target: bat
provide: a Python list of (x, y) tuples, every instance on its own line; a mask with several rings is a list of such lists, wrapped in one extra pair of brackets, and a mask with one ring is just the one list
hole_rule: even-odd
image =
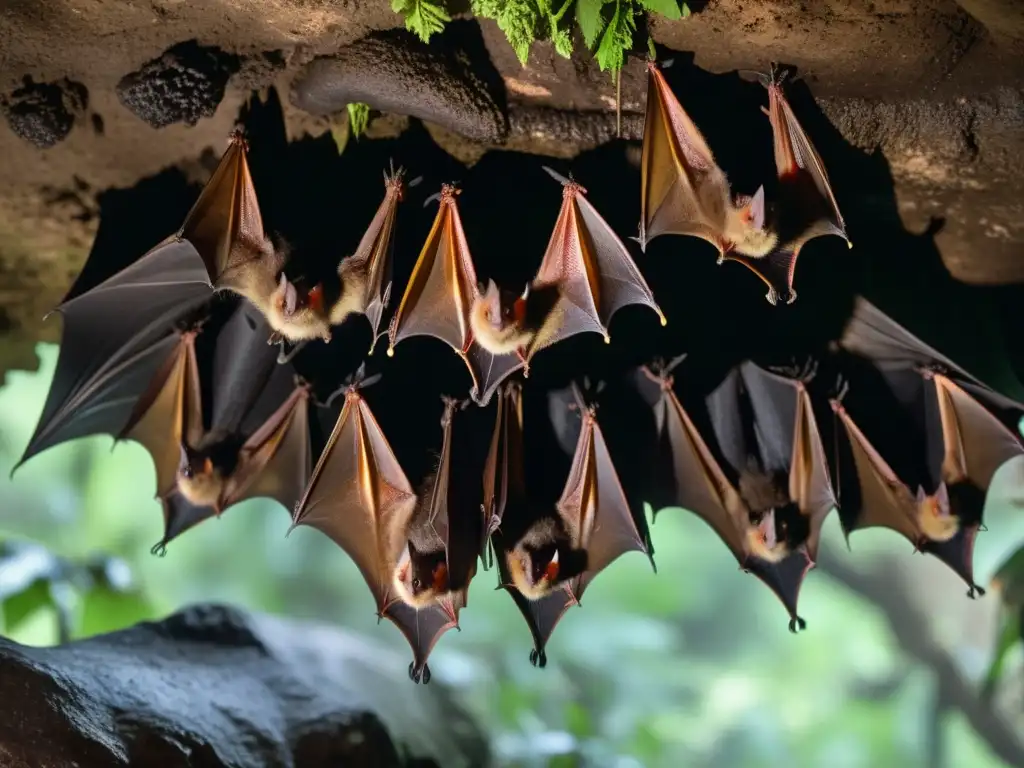
[[(545, 168), (546, 172), (563, 185), (562, 205), (551, 237), (537, 274), (521, 295), (500, 290), (492, 280), (484, 291), (476, 292), (469, 313), (472, 334), (479, 345), (496, 358), (509, 360), (500, 369), (505, 377), (520, 368), (527, 377), (532, 358), (538, 352), (576, 334), (587, 332), (599, 333), (610, 343), (608, 327), (614, 314), (622, 307), (634, 304), (646, 305), (656, 312), (662, 325), (667, 323), (648, 286), (622, 242), (585, 196), (587, 191), (576, 182)], [(501, 381), (492, 376), (486, 385), (494, 387)]]
[(519, 366), (520, 361), (514, 357), (493, 355), (475, 342), (469, 318), (470, 310), (478, 292), (476, 273), (459, 215), (456, 198), (461, 191), (451, 184), (445, 184), (436, 198), (439, 202), (439, 210), (407, 284), (405, 292), (389, 326), (388, 357), (393, 356), (395, 346), (404, 339), (416, 336), (430, 336), (446, 343), (464, 360), (472, 381), (471, 397), (480, 405), (486, 405), (498, 385)]
[(777, 237), (767, 228), (763, 186), (751, 197), (734, 197), (727, 177), (718, 165), (708, 144), (671, 90), (657, 64), (650, 60), (648, 64), (649, 80), (641, 161), (641, 217), (638, 241), (642, 250), (655, 238), (664, 234), (686, 235), (701, 238), (717, 248), (720, 263), (725, 254), (735, 251), (745, 254), (766, 255), (776, 246)]
[[(701, 410), (685, 408), (674, 390), (673, 370), (684, 358), (640, 369), (636, 376), (638, 387), (654, 409), (657, 432), (666, 457), (676, 504), (700, 516), (724, 542), (744, 570), (757, 576), (779, 597), (789, 614), (792, 633), (807, 626), (796, 610), (802, 580), (816, 560), (822, 522), (835, 504), (826, 460), (806, 383), (815, 373), (810, 367), (795, 377), (767, 371), (749, 360), (734, 368), (703, 401)], [(702, 418), (707, 424), (702, 434), (696, 423)]]
[(785, 99), (782, 86), (788, 74), (772, 64), (769, 75), (758, 75), (769, 94), (769, 108), (761, 108), (771, 122), (778, 179), (778, 196), (769, 214), (766, 231), (774, 233), (770, 247), (766, 239), (764, 248), (750, 249), (738, 246), (724, 253), (718, 261), (728, 260), (737, 261), (750, 269), (762, 279), (769, 288), (766, 299), (775, 305), (780, 297), (788, 304), (796, 300), (793, 284), (796, 264), (801, 248), (812, 239), (827, 235), (840, 236), (852, 249), (852, 243), (847, 236), (845, 224), (832, 191), (824, 164)]
[(489, 539), (500, 526), (506, 505), (522, 503), (526, 496), (526, 488), (523, 470), (523, 421), (521, 388), (516, 382), (510, 382), (499, 388), (495, 422), (485, 464), (483, 483), (484, 499), (481, 509), (483, 520), (483, 536), (480, 554), (486, 570)]
[[(835, 414), (839, 448), (834, 458), (841, 521), (847, 535), (862, 528), (885, 527), (896, 531), (913, 543), (916, 551), (932, 553), (956, 572), (969, 586), (968, 596), (985, 593), (973, 579), (973, 544), (981, 524), (986, 495), (993, 475), (1000, 466), (1024, 452), (1024, 444), (1016, 431), (1024, 406), (992, 390), (924, 343), (861, 297), (838, 345), (840, 354), (846, 353), (869, 364), (867, 372), (848, 362), (830, 403)], [(896, 415), (882, 411), (887, 401)]]
[[(406, 187), (403, 168), (384, 173), (385, 196), (355, 252), (338, 263), (336, 279), (305, 287), (309, 281), (290, 281), (284, 271), (288, 255), (284, 249), (274, 249), (265, 238), (261, 240), (263, 226), (250, 181), (248, 185), (252, 198), (246, 237), (239, 248), (240, 255), (220, 278), (216, 287), (232, 291), (246, 298), (264, 314), (272, 328), (271, 343), (286, 340), (300, 346), (317, 337), (328, 343), (332, 336), (331, 327), (341, 325), (351, 314), (365, 314), (374, 333), (372, 350), (380, 333), (380, 324), (389, 299), (391, 284), (391, 261), (398, 203), (403, 200)], [(282, 361), (287, 361), (296, 350), (289, 355), (282, 355)]]
[[(161, 555), (170, 541), (202, 521), (221, 514), (230, 507), (250, 498), (269, 497), (290, 509), (304, 489), (312, 463), (308, 411), (310, 387), (296, 377), (289, 366), (279, 366), (265, 343), (267, 327), (260, 317), (242, 303), (216, 336), (211, 365), (205, 371), (196, 353), (196, 336), (201, 330), (194, 325), (178, 331), (178, 341), (136, 404), (120, 438), (137, 441), (150, 453), (157, 473), (157, 496), (163, 508), (165, 527), (163, 538), (152, 550)], [(204, 409), (201, 373), (211, 374), (210, 401)], [(209, 413), (208, 427), (203, 412)]]
[(177, 321), (194, 316), (210, 299), (217, 282), (239, 254), (250, 252), (257, 228), (262, 239), (262, 227), (245, 157), (246, 145), (240, 132), (234, 132), (218, 166), (189, 213), (181, 229), (121, 271), (80, 295), (65, 298), (55, 310), (63, 317), (62, 341), (56, 370), (39, 423), (18, 465), (56, 444), (94, 434), (118, 435), (126, 423), (132, 404), (138, 398), (168, 352), (178, 341), (173, 329)]
[(360, 570), (376, 601), (378, 618), (389, 618), (403, 633), (415, 654), (408, 673), (414, 682), (430, 682), (427, 658), (442, 633), (458, 625), (458, 612), (466, 603), (466, 591), (471, 573), (456, 575), (446, 551), (449, 538), (448, 509), (451, 424), (456, 402), (447, 400), (442, 421), (444, 436), (440, 462), (435, 473), (428, 477), (424, 494), (417, 496), (358, 388), (369, 381), (349, 385), (344, 406), (305, 492), (295, 509), (292, 526), (307, 525), (322, 531), (349, 555)]
[[(638, 529), (620, 483), (596, 418), (596, 407), (592, 405), (577, 409), (581, 416), (581, 427), (570, 471), (561, 495), (550, 510), (527, 498), (521, 503), (506, 506), (500, 531), (494, 538), (503, 585), (519, 605), (534, 635), (535, 647), (530, 657), (535, 666), (545, 666), (544, 647), (557, 622), (569, 607), (579, 604), (586, 589), (596, 576), (622, 555), (633, 550), (649, 554), (644, 539)], [(583, 403), (583, 395), (577, 392), (578, 403)]]

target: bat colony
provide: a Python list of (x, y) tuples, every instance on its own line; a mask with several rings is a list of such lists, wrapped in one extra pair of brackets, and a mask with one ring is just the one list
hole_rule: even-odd
[[(182, 532), (248, 498), (270, 497), (292, 511), (293, 525), (318, 527), (354, 560), (376, 601), (377, 613), (397, 624), (413, 649), (410, 678), (429, 681), (428, 655), (441, 635), (458, 624), (478, 562), (492, 563), (534, 635), (533, 664), (544, 666), (546, 643), (561, 617), (605, 568), (627, 551), (653, 554), (644, 513), (628, 500), (601, 428), (601, 386), (549, 393), (550, 426), (571, 459), (561, 496), (542, 504), (530, 490), (524, 447), (539, 417), (523, 411), (523, 382), (539, 353), (578, 333), (599, 333), (608, 341), (612, 316), (625, 305), (647, 305), (664, 325), (666, 320), (629, 252), (574, 180), (560, 177), (562, 205), (537, 273), (525, 288), (478, 281), (458, 210), (459, 188), (445, 184), (437, 195), (438, 211), (403, 294), (392, 307), (392, 244), (399, 208), (409, 186), (401, 169), (385, 173), (383, 201), (355, 252), (340, 259), (332, 279), (313, 284), (285, 273), (289, 257), (267, 237), (246, 159), (247, 142), (237, 133), (181, 229), (125, 269), (56, 308), (64, 317), (63, 344), (45, 408), (21, 462), (56, 444), (99, 432), (141, 443), (153, 457), (165, 525), (158, 552)], [(650, 414), (649, 445), (627, 447), (653, 451), (648, 499), (697, 513), (718, 535), (744, 570), (759, 577), (783, 601), (793, 632), (805, 625), (796, 608), (801, 582), (815, 563), (823, 520), (836, 507), (845, 533), (876, 526), (891, 528), (959, 573), (973, 595), (972, 548), (991, 478), (998, 467), (1024, 450), (1017, 426), (1024, 406), (992, 391), (862, 298), (832, 352), (802, 369), (765, 368), (748, 359), (712, 386), (700, 386), (690, 358), (656, 362), (631, 373), (627, 382)], [(802, 245), (821, 235), (847, 235), (822, 162), (785, 100), (775, 69), (765, 78), (779, 184), (776, 199), (735, 196), (705, 141), (652, 61), (642, 155), (640, 247), (662, 234), (693, 235), (714, 244), (722, 260), (739, 261), (766, 282), (770, 303), (795, 301), (794, 268)], [(443, 398), (437, 463), (419, 487), (412, 486), (364, 396), (373, 380), (360, 373), (324, 403), (291, 362), (298, 347), (321, 338), (352, 315), (364, 315), (391, 357), (408, 337), (429, 336), (444, 342), (464, 361), (472, 380), (471, 401)], [(467, 444), (468, 424), (485, 417), (486, 446)], [(485, 458), (473, 478), (466, 477), (472, 451)]]

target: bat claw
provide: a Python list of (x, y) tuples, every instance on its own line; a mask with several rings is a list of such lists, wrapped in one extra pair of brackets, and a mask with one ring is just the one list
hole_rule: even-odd
[(806, 621), (798, 616), (794, 616), (789, 623), (789, 631), (794, 634), (806, 629)]
[(151, 555), (159, 557), (164, 557), (166, 554), (166, 542), (161, 541), (152, 547), (150, 551)]
[(547, 664), (546, 651), (534, 649), (530, 653), (529, 658), (530, 662), (534, 667), (544, 669)]
[(967, 593), (968, 598), (973, 599), (977, 597), (983, 597), (986, 593), (985, 589), (977, 585), (972, 584), (969, 589)]
[(777, 291), (773, 288), (769, 288), (769, 289), (765, 296), (766, 299), (771, 305), (776, 306), (778, 302), (778, 295)]
[(789, 305), (793, 304), (796, 300), (797, 296), (797, 292), (791, 288), (789, 290), (789, 294), (787, 298), (785, 304)]

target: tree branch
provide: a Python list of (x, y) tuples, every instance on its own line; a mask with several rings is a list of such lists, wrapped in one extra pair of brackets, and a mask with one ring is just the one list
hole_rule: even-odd
[(978, 693), (975, 687), (964, 675), (948, 651), (935, 640), (928, 629), (928, 618), (909, 595), (906, 583), (896, 572), (890, 561), (880, 561), (872, 573), (864, 573), (848, 566), (827, 552), (817, 563), (821, 571), (878, 607), (883, 613), (893, 634), (907, 654), (924, 664), (933, 671), (945, 705), (951, 710), (960, 711), (978, 735), (986, 742), (993, 752), (1010, 765), (1024, 765), (1024, 746), (1011, 727)]

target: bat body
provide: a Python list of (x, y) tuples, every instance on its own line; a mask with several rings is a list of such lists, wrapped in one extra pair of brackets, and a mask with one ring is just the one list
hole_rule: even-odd
[[(643, 304), (655, 311), (664, 326), (666, 320), (626, 247), (585, 196), (587, 191), (577, 183), (544, 169), (563, 185), (562, 206), (538, 272), (522, 296), (509, 300), (509, 293), (500, 291), (492, 281), (485, 292), (476, 293), (470, 312), (471, 329), (477, 342), (491, 354), (510, 361), (500, 369), (507, 375), (520, 367), (528, 377), (530, 362), (536, 353), (576, 334), (587, 332), (599, 333), (609, 342), (608, 327), (615, 312), (626, 305)], [(491, 377), (485, 386), (495, 387), (501, 381)]]
[(623, 554), (633, 551), (649, 553), (644, 538), (638, 529), (613, 465), (593, 407), (580, 408), (581, 427), (569, 475), (559, 499), (551, 509), (538, 508), (538, 504), (527, 498), (506, 505), (500, 533), (496, 532), (494, 540), (504, 587), (511, 593), (527, 619), (535, 640), (531, 661), (542, 666), (545, 662), (544, 647), (557, 622), (569, 607), (579, 604), (585, 590), (597, 575)]
[(354, 385), (347, 391), (345, 404), (303, 498), (296, 507), (293, 526), (308, 525), (317, 528), (341, 547), (357, 565), (374, 597), (379, 617), (391, 620), (403, 632), (415, 655), (408, 672), (415, 682), (430, 680), (427, 658), (441, 634), (458, 625), (458, 612), (466, 603), (466, 592), (471, 574), (449, 559), (448, 489), (451, 458), (450, 439), (453, 404), (445, 405), (444, 440), (440, 463), (424, 484), (426, 492), (418, 498), (364, 399)]
[(687, 408), (675, 393), (671, 371), (679, 361), (658, 369), (642, 368), (637, 375), (638, 387), (655, 410), (655, 421), (676, 503), (700, 516), (726, 544), (743, 569), (761, 578), (779, 597), (789, 613), (791, 632), (806, 625), (797, 613), (798, 593), (806, 572), (815, 562), (822, 522), (834, 504), (827, 463), (804, 380), (767, 371), (748, 361), (731, 370), (716, 390)]
[(704, 239), (717, 249), (720, 257), (732, 251), (761, 257), (776, 247), (778, 236), (765, 227), (764, 188), (749, 198), (734, 198), (730, 185), (702, 134), (684, 110), (655, 62), (648, 62), (649, 80), (641, 165), (641, 220), (638, 240), (642, 250), (654, 238), (664, 234), (688, 235)]
[(761, 79), (769, 94), (769, 108), (765, 110), (771, 122), (778, 179), (778, 197), (771, 212), (767, 226), (775, 235), (771, 248), (755, 251), (737, 248), (724, 254), (724, 259), (737, 261), (755, 272), (768, 286), (767, 300), (774, 305), (780, 298), (788, 304), (796, 300), (793, 284), (797, 259), (803, 246), (812, 239), (827, 235), (841, 236), (852, 248), (823, 163), (785, 98), (782, 87), (786, 75), (777, 71), (773, 65), (771, 72)]
[(429, 336), (445, 342), (463, 359), (471, 377), (473, 400), (486, 406), (498, 385), (522, 363), (514, 356), (494, 355), (475, 342), (470, 319), (470, 310), (479, 292), (475, 269), (463, 229), (456, 201), (459, 190), (446, 183), (438, 196), (439, 210), (390, 325), (388, 356), (394, 355), (394, 347), (404, 339), (416, 336)]
[[(993, 474), (1009, 459), (1024, 454), (1024, 446), (1015, 428), (1024, 410), (1024, 406), (991, 390), (915, 337), (864, 299), (859, 299), (839, 345), (842, 351), (854, 357), (843, 369), (843, 389), (829, 401), (836, 416), (837, 452), (834, 458), (841, 518), (845, 533), (868, 527), (887, 527), (905, 536), (918, 550), (932, 553), (965, 579), (971, 596), (984, 591), (974, 583), (972, 560), (974, 539), (980, 526), (986, 496)], [(868, 365), (855, 365), (857, 359)]]
[(161, 551), (182, 532), (248, 498), (270, 497), (290, 509), (306, 485), (312, 462), (308, 415), (309, 387), (303, 383), (296, 384), (289, 366), (277, 366), (274, 354), (265, 343), (267, 326), (243, 303), (216, 336), (211, 369), (211, 402), (204, 408), (194, 329), (178, 333), (179, 340), (137, 403), (120, 437), (141, 443), (153, 457), (157, 478), (157, 495), (164, 509), (165, 535), (153, 550)]
[(228, 271), (221, 276), (216, 287), (230, 290), (245, 297), (264, 314), (273, 330), (273, 340), (283, 339), (299, 343), (319, 338), (328, 342), (331, 338), (331, 327), (339, 325), (353, 314), (365, 314), (371, 325), (375, 343), (380, 334), (380, 323), (390, 295), (392, 245), (398, 203), (403, 199), (405, 188), (404, 169), (385, 173), (385, 197), (355, 252), (338, 263), (335, 281), (308, 286), (301, 280), (293, 282), (283, 273), (288, 255), (281, 249), (275, 249), (262, 234), (263, 225), (250, 179), (247, 188), (251, 197), (244, 238), (240, 238), (239, 254)]

